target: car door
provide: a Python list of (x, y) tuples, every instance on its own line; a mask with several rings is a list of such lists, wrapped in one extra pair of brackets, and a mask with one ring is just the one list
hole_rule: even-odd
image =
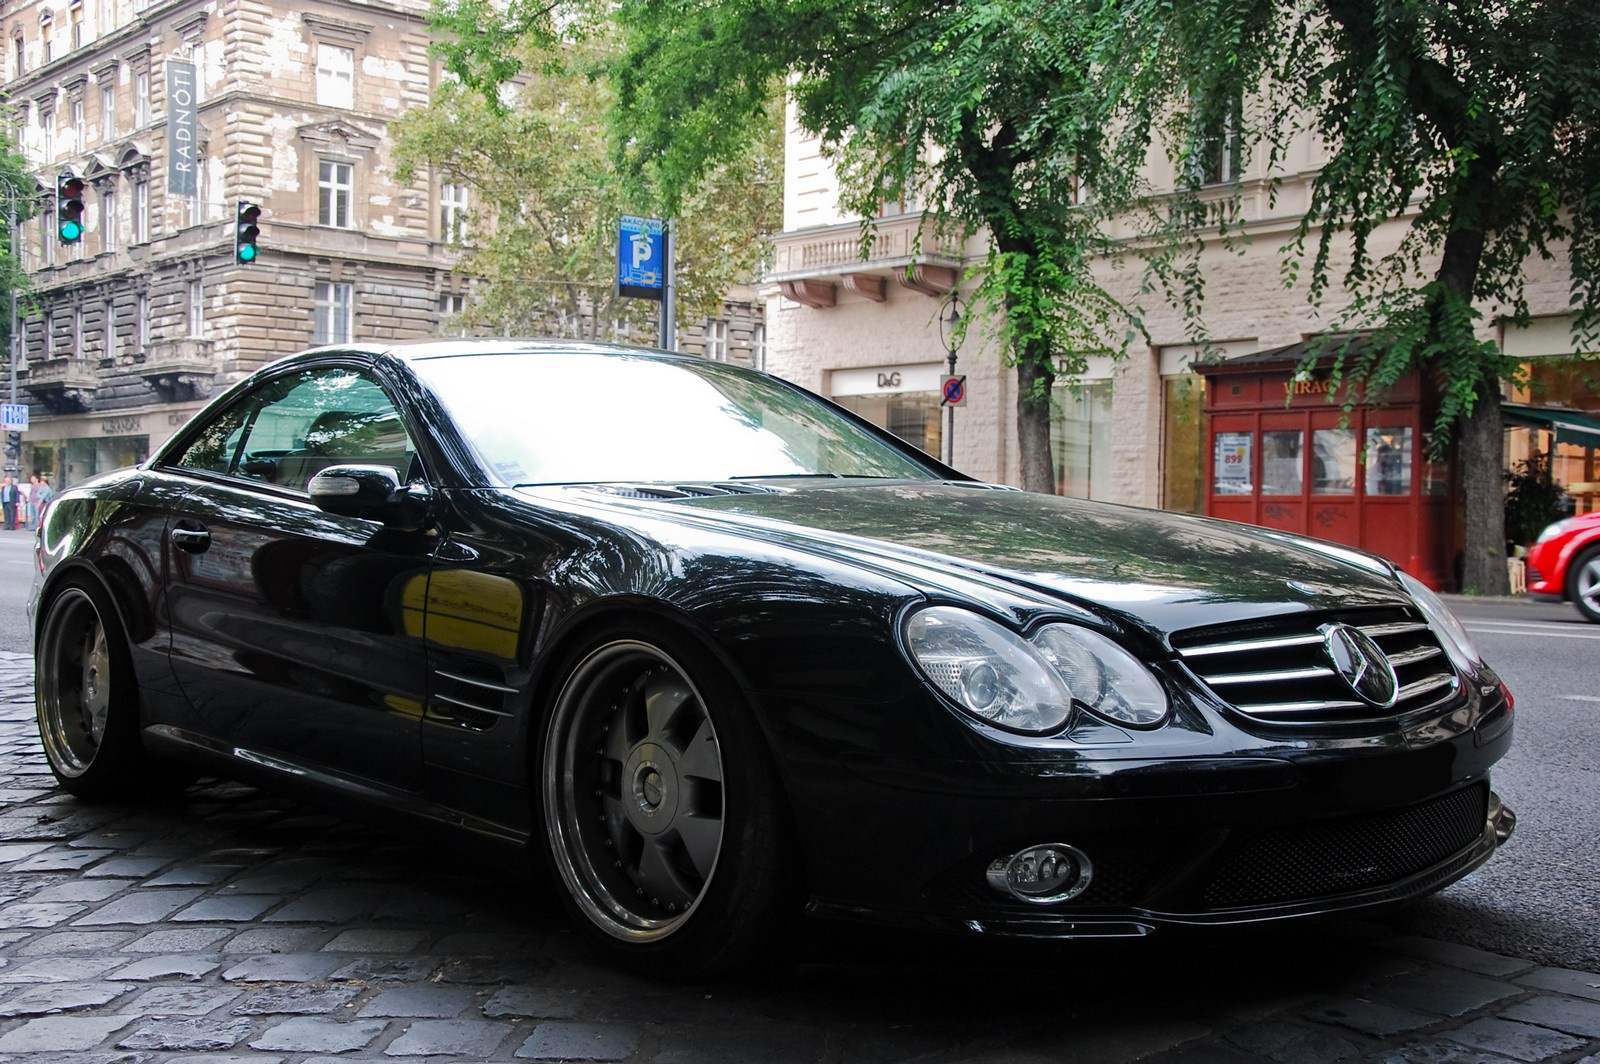
[(396, 406), (372, 372), (348, 364), (297, 368), (272, 379), (216, 414), (172, 460), (172, 472), (191, 481), (167, 524), (168, 605), (173, 671), (192, 708), (197, 730), (248, 758), (297, 770), (330, 771), (408, 790), (420, 786), (420, 721), (427, 680), (426, 648), (403, 608), (408, 587), (426, 579), (437, 540), (430, 532), (397, 532), (372, 521), (326, 513), (311, 502), (305, 487), (315, 473), (334, 464), (388, 464), (404, 479), (418, 467), (414, 446)]

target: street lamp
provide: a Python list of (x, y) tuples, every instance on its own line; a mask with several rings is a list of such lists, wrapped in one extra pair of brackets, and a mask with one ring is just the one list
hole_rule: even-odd
[(962, 315), (966, 308), (957, 290), (952, 290), (940, 309), (939, 322), (941, 343), (947, 352), (947, 376), (941, 386), (941, 404), (947, 411), (945, 438), (945, 461), (947, 465), (954, 465), (954, 434), (955, 406), (964, 402), (964, 382), (957, 385), (953, 393), (950, 381), (956, 376), (957, 352), (960, 343)]

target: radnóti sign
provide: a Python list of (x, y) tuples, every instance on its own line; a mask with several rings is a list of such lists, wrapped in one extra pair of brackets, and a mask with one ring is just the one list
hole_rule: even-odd
[(618, 294), (627, 297), (652, 299), (659, 301), (663, 299), (666, 255), (666, 235), (663, 220), (623, 216), (619, 230), (618, 263)]

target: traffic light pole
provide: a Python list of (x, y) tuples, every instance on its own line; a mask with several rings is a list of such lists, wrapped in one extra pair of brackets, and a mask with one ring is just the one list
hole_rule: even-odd
[(666, 219), (662, 227), (663, 253), (663, 276), (659, 346), (662, 350), (675, 350), (676, 328), (674, 247), (674, 223), (672, 219)]

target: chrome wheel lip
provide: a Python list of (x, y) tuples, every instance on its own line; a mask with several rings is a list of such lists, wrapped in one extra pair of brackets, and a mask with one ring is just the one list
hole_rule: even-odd
[(658, 941), (676, 933), (693, 917), (714, 880), (722, 854), (725, 823), (718, 819), (715, 853), (692, 899), (668, 912), (641, 891), (626, 888), (638, 879), (640, 858), (603, 847), (624, 823), (650, 845), (673, 830), (685, 807), (683, 757), (677, 759), (650, 734), (630, 745), (615, 781), (617, 792), (611, 816), (604, 812), (605, 800), (599, 793), (605, 753), (605, 734), (622, 723), (621, 690), (636, 693), (654, 675), (682, 685), (693, 705), (701, 731), (707, 731), (716, 748), (712, 758), (721, 775), (721, 751), (703, 698), (682, 667), (658, 647), (638, 640), (620, 640), (603, 645), (587, 655), (562, 685), (545, 731), (540, 767), (543, 821), (554, 863), (571, 898), (591, 923), (612, 938), (635, 945)]
[(88, 771), (104, 739), (112, 693), (111, 659), (104, 623), (88, 593), (71, 587), (52, 602), (40, 635), (36, 672), (36, 708), (43, 744), (53, 767), (66, 777), (78, 777)]

